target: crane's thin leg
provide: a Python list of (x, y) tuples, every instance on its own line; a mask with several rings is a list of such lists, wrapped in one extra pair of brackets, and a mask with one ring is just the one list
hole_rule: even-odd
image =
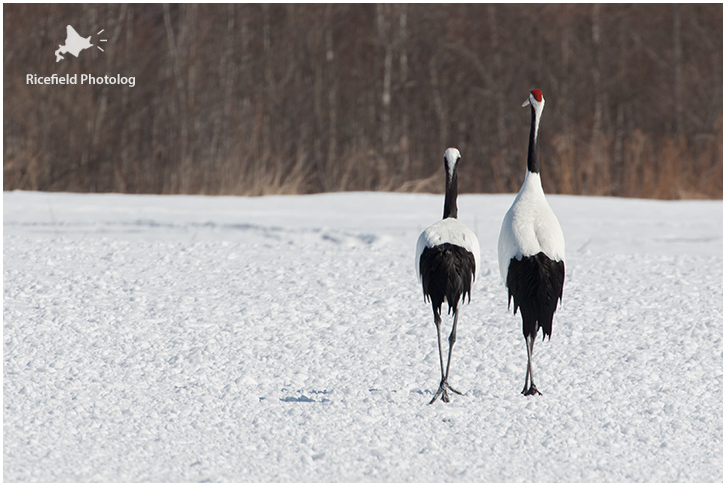
[(456, 330), (458, 319), (458, 308), (454, 314), (454, 322), (452, 327), (452, 331), (449, 337), (449, 352), (445, 371), (444, 371), (442, 347), (441, 346), (440, 323), (440, 318), (436, 319), (437, 315), (435, 313), (435, 321), (437, 328), (437, 333), (441, 371), (441, 379), (440, 386), (433, 399), (428, 404), (433, 404), (440, 395), (443, 402), (449, 403), (450, 399), (448, 393), (449, 391), (461, 395), (462, 393), (452, 388), (448, 383), (448, 375), (451, 361), (451, 357), (453, 345), (456, 339)]
[(528, 361), (526, 368), (526, 372), (525, 381), (524, 387), (521, 393), (526, 396), (528, 389), (529, 385), (531, 361), (530, 356), (531, 356), (530, 352), (529, 343), (527, 336), (525, 336), (525, 343), (527, 351)]
[(439, 352), (440, 362), (441, 378), (444, 379), (444, 372), (443, 355), (441, 341), (441, 335), (440, 330), (441, 320), (438, 314), (435, 317), (435, 322), (437, 333), (438, 350)]
[(454, 314), (454, 320), (451, 333), (449, 337), (449, 352), (447, 361), (446, 372), (443, 378), (442, 384), (446, 385), (447, 388), (454, 393), (462, 395), (462, 393), (452, 388), (448, 383), (449, 370), (450, 366), (453, 346), (456, 340), (456, 334), (459, 311), (458, 308)]
[[(440, 360), (441, 378), (443, 384), (445, 380), (443, 360), (443, 356), (441, 342), (441, 336), (440, 329), (441, 319), (438, 313), (434, 312), (434, 317), (437, 333), (438, 348)], [(445, 403), (449, 401), (448, 395), (445, 390), (441, 385), (433, 398), (429, 403), (430, 404), (434, 403), (438, 398), (439, 396), (443, 394), (442, 399)]]
[[(536, 386), (533, 379), (533, 367), (532, 365), (533, 347), (536, 336), (536, 332), (535, 334), (530, 336), (526, 337), (528, 357), (528, 370), (527, 372), (529, 377), (530, 387), (526, 391), (522, 390), (524, 395), (541, 395)], [(526, 382), (525, 384), (525, 390), (526, 388)]]

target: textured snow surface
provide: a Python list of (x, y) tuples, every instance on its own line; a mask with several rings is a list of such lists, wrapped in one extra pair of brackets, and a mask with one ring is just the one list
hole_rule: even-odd
[(346, 481), (721, 481), (723, 477), (723, 205), (721, 201), (674, 202), (547, 196), (564, 230), (568, 252), (563, 304), (555, 316), (552, 340), (535, 342), (534, 371), (542, 397), (522, 397), (526, 358), (520, 318), (507, 311), (507, 294), (499, 276), (496, 245), (501, 222), (515, 195), (463, 195), (459, 201), (460, 220), (480, 238), (482, 268), (469, 304), (462, 308), (449, 382), (467, 395), (427, 405), (440, 380), (435, 327), (411, 263), (419, 233), (440, 217), (444, 196), (359, 193), (253, 198), (47, 194), (4, 192), (4, 371), (4, 481)]

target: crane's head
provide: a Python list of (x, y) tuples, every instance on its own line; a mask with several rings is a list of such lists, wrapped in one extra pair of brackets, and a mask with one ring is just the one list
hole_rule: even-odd
[(448, 175), (449, 180), (453, 179), (454, 174), (458, 163), (461, 157), (459, 150), (453, 147), (450, 147), (445, 151), (444, 156), (444, 165)]
[(530, 92), (528, 99), (522, 104), (522, 107), (527, 107), (525, 106), (531, 105), (536, 111), (540, 112), (544, 107), (545, 101), (543, 96), (541, 90), (535, 89)]

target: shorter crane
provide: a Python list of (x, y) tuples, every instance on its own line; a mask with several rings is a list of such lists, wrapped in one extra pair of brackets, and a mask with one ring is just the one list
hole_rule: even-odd
[[(448, 380), (452, 349), (455, 342), (460, 305), (468, 295), (470, 302), (472, 285), (479, 269), (480, 249), (477, 237), (469, 228), (457, 220), (458, 166), (461, 156), (457, 148), (448, 148), (444, 155), (444, 166), (446, 174), (446, 187), (443, 219), (424, 230), (418, 239), (416, 253), (416, 270), (423, 288), (424, 300), (431, 302), (436, 326), (441, 370), (441, 380), (439, 388), (430, 404), (435, 402), (440, 395), (443, 402), (450, 402), (448, 391), (462, 394), (448, 385)], [(446, 367), (444, 367), (441, 339), (441, 307), (444, 301), (448, 303), (449, 313), (453, 313), (454, 319), (449, 340), (449, 350)]]

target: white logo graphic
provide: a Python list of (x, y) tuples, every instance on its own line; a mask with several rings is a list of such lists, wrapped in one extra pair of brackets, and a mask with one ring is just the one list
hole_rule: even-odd
[[(55, 51), (56, 63), (64, 59), (63, 54), (69, 53), (77, 57), (79, 56), (80, 52), (93, 46), (94, 45), (90, 42), (91, 36), (83, 37), (78, 34), (71, 25), (67, 25), (66, 30), (66, 39), (65, 44), (59, 45), (59, 49)], [(97, 33), (97, 35), (102, 33), (105, 30), (103, 29)], [(106, 39), (99, 39), (100, 42), (106, 42)], [(104, 51), (100, 46), (96, 46), (99, 50)]]

